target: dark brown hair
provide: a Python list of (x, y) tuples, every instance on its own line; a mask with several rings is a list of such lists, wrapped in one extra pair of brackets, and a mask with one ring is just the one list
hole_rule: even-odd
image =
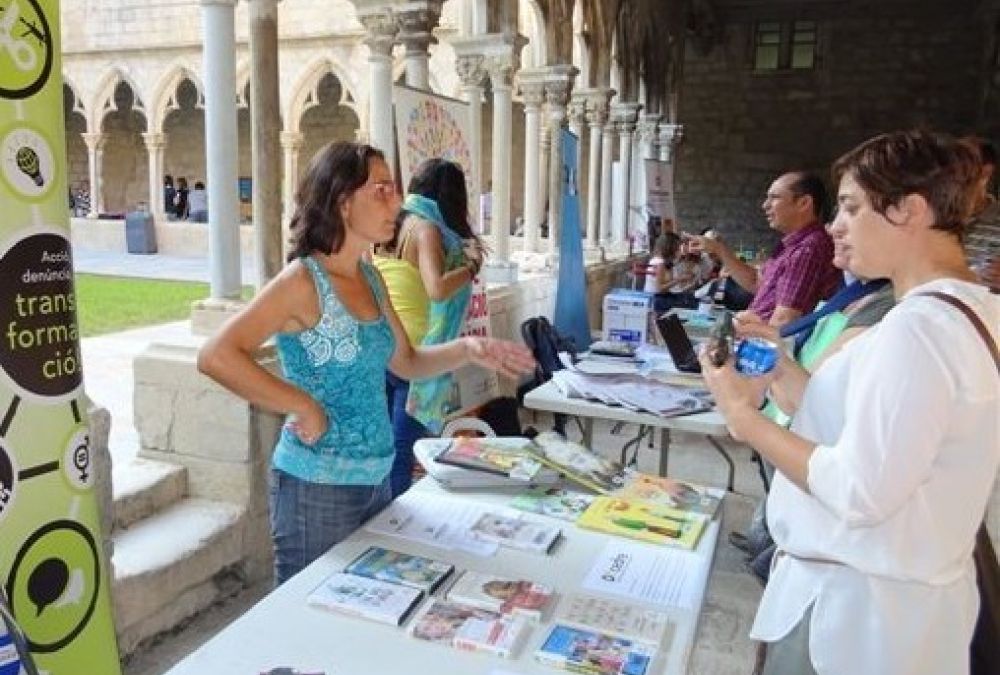
[(290, 262), (318, 251), (327, 255), (338, 252), (345, 242), (345, 224), (341, 218), (339, 206), (342, 202), (367, 183), (370, 171), (370, 162), (373, 158), (384, 159), (383, 153), (370, 145), (350, 142), (336, 142), (327, 144), (314, 155), (305, 174), (299, 183), (296, 195), (296, 208), (291, 220), (290, 251), (286, 259)]
[(877, 136), (861, 144), (838, 159), (833, 166), (833, 179), (838, 184), (844, 175), (849, 174), (865, 192), (875, 211), (885, 216), (889, 207), (897, 204), (908, 195), (918, 194), (926, 200), (935, 214), (934, 228), (952, 233), (961, 238), (964, 233), (965, 224), (971, 214), (975, 197), (975, 183), (979, 173), (979, 159), (972, 148), (944, 134), (923, 130), (891, 132)]

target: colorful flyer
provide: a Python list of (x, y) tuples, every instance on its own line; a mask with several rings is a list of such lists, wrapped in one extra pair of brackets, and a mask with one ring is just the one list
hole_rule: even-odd
[(39, 671), (54, 673), (120, 673), (109, 591), (110, 574), (103, 551), (83, 390), (67, 203), (66, 155), (58, 0), (0, 0), (0, 201), (4, 211), (0, 223), (0, 481), (0, 586)]

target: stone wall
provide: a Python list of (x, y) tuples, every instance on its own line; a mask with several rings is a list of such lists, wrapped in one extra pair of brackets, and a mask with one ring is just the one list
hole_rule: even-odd
[[(751, 0), (720, 0), (717, 4), (722, 25), (720, 38), (708, 52), (697, 50), (693, 41), (688, 43), (679, 108), (679, 121), (685, 124), (676, 177), (677, 206), (681, 223), (689, 230), (716, 225), (733, 244), (759, 245), (773, 241), (759, 206), (767, 187), (776, 175), (790, 168), (812, 169), (827, 177), (832, 160), (872, 135), (889, 130), (923, 125), (955, 133), (982, 132), (1000, 140), (999, 64), (986, 65), (989, 53), (996, 59), (994, 28), (1000, 2), (963, 0), (953, 2), (884, 0), (788, 3), (762, 2)], [(810, 71), (753, 72), (754, 22), (795, 19), (818, 21), (817, 66)], [(988, 79), (994, 79), (992, 99), (984, 98)]]

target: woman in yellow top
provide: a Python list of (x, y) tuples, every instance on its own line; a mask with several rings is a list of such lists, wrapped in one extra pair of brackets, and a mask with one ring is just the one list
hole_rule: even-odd
[[(481, 246), (468, 221), (468, 200), (463, 170), (452, 161), (436, 158), (422, 162), (411, 179), (407, 195), (397, 220), (397, 236), (374, 261), (385, 281), (391, 299), (412, 345), (435, 344), (455, 338), (460, 330), (471, 293), (471, 283), (483, 262)], [(393, 499), (410, 487), (414, 459), (413, 446), (416, 440), (429, 435), (429, 430), (438, 431), (445, 415), (451, 387), (450, 376), (416, 382), (412, 394), (410, 383), (386, 371), (386, 391), (390, 415), (392, 419), (396, 454), (390, 478)]]

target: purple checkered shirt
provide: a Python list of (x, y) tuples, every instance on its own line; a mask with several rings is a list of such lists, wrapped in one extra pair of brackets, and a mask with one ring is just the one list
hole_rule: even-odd
[(769, 320), (778, 305), (798, 310), (804, 314), (812, 311), (818, 302), (829, 297), (841, 283), (842, 273), (833, 266), (833, 242), (820, 223), (815, 222), (802, 229), (783, 237), (773, 254), (763, 265), (759, 272), (758, 289), (749, 308), (765, 320)]

